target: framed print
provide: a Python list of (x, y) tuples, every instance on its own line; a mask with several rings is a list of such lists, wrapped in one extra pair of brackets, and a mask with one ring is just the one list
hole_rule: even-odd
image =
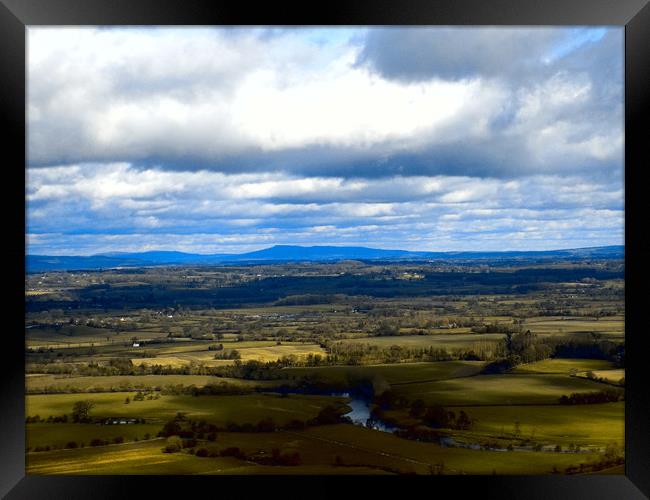
[(643, 498), (648, 495), (648, 395), (643, 382), (643, 288), (649, 247), (640, 174), (646, 162), (649, 6), (643, 1), (550, 3), (540, 7), (532, 2), (435, 2), (327, 4), (319, 12), (203, 2), (2, 1), (3, 118), (8, 126), (7, 193), (7, 328), (3, 490), (8, 498), (76, 498), (181, 492), (197, 487), (244, 494), (286, 494), (287, 486), (329, 497), (360, 486), (370, 492), (397, 494), (412, 484), (434, 491), (516, 498)]

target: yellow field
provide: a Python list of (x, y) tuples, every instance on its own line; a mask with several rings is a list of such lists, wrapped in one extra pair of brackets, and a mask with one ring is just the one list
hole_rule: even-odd
[(31, 475), (54, 475), (63, 474), (67, 475), (90, 474), (186, 474), (209, 473), (216, 474), (226, 472), (235, 473), (246, 464), (233, 458), (201, 459), (188, 454), (177, 453), (171, 454), (161, 453), (165, 442), (164, 438), (150, 441), (100, 447), (27, 454), (27, 473)]
[[(240, 353), (242, 361), (254, 360), (264, 362), (275, 361), (285, 356), (295, 356), (299, 358), (303, 358), (310, 354), (319, 354), (325, 357), (327, 352), (317, 344), (285, 343), (278, 345), (274, 342), (228, 342), (223, 344), (225, 349), (235, 349)], [(137, 365), (143, 364), (148, 365), (156, 364), (172, 366), (180, 366), (187, 365), (193, 362), (199, 362), (209, 366), (219, 366), (232, 364), (235, 360), (215, 360), (214, 356), (219, 351), (209, 351), (206, 346), (198, 350), (191, 350), (191, 346), (181, 346), (173, 348), (167, 348), (160, 351), (174, 354), (159, 356), (152, 358), (131, 358), (132, 362)]]
[[(591, 370), (596, 378), (601, 378), (609, 382), (614, 384), (618, 384), (625, 376), (625, 369), (612, 369), (610, 370)], [(588, 373), (584, 372), (577, 375), (579, 376), (586, 377)]]
[(547, 359), (531, 363), (519, 365), (512, 370), (512, 373), (524, 373), (569, 374), (573, 369), (578, 372), (592, 370), (604, 370), (614, 366), (612, 362), (604, 360), (584, 359), (569, 359), (557, 358), (555, 359)]
[(265, 362), (277, 360), (284, 356), (294, 355), (299, 358), (303, 358), (310, 354), (319, 354), (324, 357), (328, 354), (317, 344), (306, 344), (304, 345), (276, 345), (269, 347), (253, 347), (242, 349), (237, 348), (241, 355), (242, 361), (255, 360)]
[[(222, 340), (216, 341), (189, 341), (187, 345), (166, 344), (161, 346), (146, 346), (144, 350), (160, 355), (178, 354), (182, 353), (209, 352), (214, 356), (215, 351), (209, 351), (207, 347), (216, 345), (222, 343), (225, 349), (237, 349), (237, 350), (256, 347), (271, 347), (276, 345), (276, 341), (244, 341)], [(300, 346), (304, 344), (298, 342), (283, 342), (282, 345), (287, 346)]]

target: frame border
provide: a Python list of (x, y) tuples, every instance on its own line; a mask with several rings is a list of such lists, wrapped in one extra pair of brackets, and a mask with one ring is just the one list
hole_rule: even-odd
[(4, 213), (9, 214), (8, 243), (2, 247), (9, 282), (6, 307), (10, 314), (10, 328), (6, 328), (8, 354), (3, 360), (1, 449), (0, 495), (7, 498), (111, 498), (122, 495), (131, 496), (136, 489), (162, 498), (177, 492), (186, 494), (198, 487), (214, 490), (215, 478), (180, 476), (114, 476), (42, 477), (25, 475), (24, 373), (23, 340), (24, 316), (16, 312), (24, 309), (25, 202), (26, 110), (26, 28), (31, 25), (199, 25), (220, 24), (331, 25), (335, 24), (370, 25), (625, 25), (625, 209), (626, 287), (626, 317), (627, 368), (626, 379), (626, 476), (444, 476), (433, 479), (424, 477), (403, 478), (376, 478), (360, 477), (290, 476), (220, 477), (218, 491), (235, 490), (244, 495), (253, 487), (264, 496), (286, 495), (288, 481), (312, 496), (339, 496), (342, 492), (340, 481), (363, 488), (368, 493), (403, 494), (415, 484), (436, 493), (496, 495), (503, 499), (518, 498), (632, 499), (650, 497), (650, 394), (643, 382), (644, 368), (642, 331), (644, 298), (640, 288), (647, 283), (650, 242), (644, 215), (644, 183), (640, 182), (643, 165), (650, 165), (646, 136), (650, 125), (650, 0), (547, 0), (542, 4), (533, 0), (411, 0), (399, 2), (384, 0), (329, 1), (316, 6), (250, 2), (187, 0), (0, 0), (0, 122), (4, 128), (9, 157), (5, 170), (13, 177), (2, 197)]

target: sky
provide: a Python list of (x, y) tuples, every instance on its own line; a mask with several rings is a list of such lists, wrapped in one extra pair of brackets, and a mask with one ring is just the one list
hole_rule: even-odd
[(28, 27), (26, 241), (28, 254), (85, 255), (117, 251), (173, 250), (200, 253), (242, 253), (278, 244), (367, 246), (377, 248), (434, 251), (542, 250), (624, 244), (623, 27), (324, 27), (320, 28), (172, 27)]

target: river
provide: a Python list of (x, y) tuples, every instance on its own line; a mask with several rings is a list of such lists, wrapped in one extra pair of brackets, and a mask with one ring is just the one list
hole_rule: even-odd
[[(343, 415), (351, 420), (353, 424), (358, 425), (381, 432), (394, 433), (400, 429), (371, 416), (371, 399), (360, 394), (354, 394), (347, 392), (319, 391), (284, 391), (285, 393), (294, 394), (316, 394), (344, 398), (349, 398), (347, 405), (352, 409)], [(484, 446), (477, 443), (469, 443), (459, 442), (450, 436), (441, 436), (437, 443), (443, 447), (456, 447), (476, 450), (528, 452), (533, 452), (532, 446), (516, 446), (510, 449), (495, 447)], [(594, 450), (583, 449), (578, 452), (571, 453), (589, 453)], [(553, 451), (553, 447), (548, 445), (544, 447), (544, 451)]]
[(379, 431), (392, 433), (395, 432), (396, 428), (385, 423), (380, 420), (371, 417), (371, 404), (369, 400), (354, 396), (347, 393), (333, 393), (330, 395), (341, 397), (350, 398), (350, 400), (347, 404), (351, 407), (351, 410), (343, 416), (350, 418), (355, 425), (359, 425)]

